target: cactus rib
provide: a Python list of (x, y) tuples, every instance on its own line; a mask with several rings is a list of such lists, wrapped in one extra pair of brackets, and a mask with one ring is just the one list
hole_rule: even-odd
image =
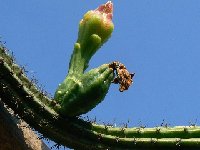
[(3, 47), (0, 47), (0, 100), (4, 102), (9, 107), (13, 109), (15, 113), (19, 115), (23, 119), (32, 127), (39, 131), (45, 136), (53, 140), (58, 143), (72, 148), (91, 149), (99, 149), (114, 148), (118, 149), (139, 148), (156, 148), (165, 147), (176, 148), (180, 146), (181, 148), (194, 147), (200, 147), (200, 127), (196, 126), (163, 127), (145, 128), (118, 128), (86, 122), (76, 117), (70, 118), (67, 117), (65, 118), (60, 117), (56, 112), (49, 107), (52, 103), (53, 100), (50, 99), (42, 93), (38, 91), (34, 84), (22, 73), (20, 73), (21, 68), (16, 64), (12, 61), (12, 57), (5, 53)]

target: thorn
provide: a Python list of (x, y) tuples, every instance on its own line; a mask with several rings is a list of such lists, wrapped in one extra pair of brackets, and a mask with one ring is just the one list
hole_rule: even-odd
[(11, 71), (8, 73), (12, 76), (14, 73)]
[(61, 145), (57, 143), (58, 144), (56, 144), (49, 148), (51, 149), (55, 148), (58, 149), (62, 146)]
[(50, 103), (51, 106), (54, 107), (56, 106), (57, 102), (54, 100), (53, 99)]
[(89, 116), (86, 116), (87, 120), (85, 121), (89, 122), (90, 121)]
[(92, 123), (96, 123), (96, 115), (95, 118), (90, 122)]
[(119, 137), (116, 137), (116, 142), (118, 143), (120, 141)]
[(133, 141), (136, 146), (137, 142), (137, 141), (135, 137), (134, 136), (134, 140)]
[(140, 128), (144, 129), (145, 127), (146, 129), (146, 125), (141, 125)]
[(122, 126), (121, 131), (124, 133), (126, 129), (123, 127)]
[(128, 128), (128, 124), (126, 123), (124, 123), (124, 128)]
[(6, 89), (9, 88), (5, 85), (3, 85), (3, 89)]
[(188, 133), (188, 128), (186, 127), (184, 127), (184, 132), (187, 133)]
[(21, 66), (21, 74), (27, 74), (28, 73), (28, 69), (27, 71), (25, 66)]
[(20, 83), (17, 87), (20, 89), (23, 87), (22, 83), (21, 85)]
[(26, 95), (26, 98), (30, 100), (34, 99), (33, 98), (33, 95)]
[(105, 127), (106, 132), (108, 130), (108, 126), (107, 125), (104, 125)]
[(42, 135), (40, 135), (36, 138), (39, 140), (44, 139), (44, 136)]
[(138, 123), (140, 127), (141, 128), (143, 129), (146, 128), (146, 125), (143, 125), (141, 121)]
[(16, 61), (15, 58), (13, 51), (12, 53), (11, 51), (11, 62), (12, 64)]
[(45, 111), (45, 107), (46, 106), (42, 105), (39, 111), (41, 112), (41, 113)]
[(161, 124), (161, 127), (169, 128), (167, 127), (171, 124), (166, 123), (164, 119), (163, 120)]
[(28, 73), (28, 72), (25, 68), (25, 66), (21, 66), (20, 71), (21, 74)]
[(58, 116), (55, 116), (54, 114), (53, 119), (58, 120)]
[(141, 132), (141, 128), (138, 128), (137, 133), (140, 134)]
[(156, 129), (156, 133), (160, 133), (161, 128), (157, 127)]
[(29, 90), (33, 85), (33, 83), (31, 81), (30, 84), (28, 86)]
[(157, 140), (158, 139), (151, 138), (151, 142), (152, 144), (156, 144)]
[(196, 118), (194, 124), (191, 120), (189, 123), (191, 124), (188, 126), (196, 127), (197, 123), (197, 119)]
[(179, 146), (180, 148), (181, 144), (180, 146), (181, 140), (182, 139), (178, 139), (177, 138), (176, 143), (177, 141), (176, 146)]

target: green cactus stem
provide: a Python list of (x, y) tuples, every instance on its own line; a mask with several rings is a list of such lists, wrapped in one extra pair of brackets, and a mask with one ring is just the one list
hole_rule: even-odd
[(103, 99), (107, 92), (112, 80), (113, 80), (113, 70), (109, 68), (109, 64), (105, 64), (95, 69), (93, 69), (88, 72), (84, 74), (78, 78), (74, 76), (67, 76), (67, 77), (64, 82), (60, 85), (54, 98), (57, 102), (61, 104), (61, 108), (59, 108), (58, 112), (62, 114), (66, 114), (69, 116), (76, 116), (85, 113), (89, 110), (97, 105)]
[(169, 148), (175, 149), (180, 147), (181, 149), (196, 148), (200, 148), (200, 127), (198, 126), (165, 127), (143, 128), (142, 127), (126, 128), (113, 127), (104, 125), (99, 125), (94, 123), (86, 122), (78, 118), (63, 118), (50, 107), (50, 105), (54, 105), (54, 101), (50, 99), (41, 92), (35, 86), (26, 76), (18, 65), (14, 63), (12, 57), (5, 53), (5, 48), (0, 46), (0, 99), (9, 107), (13, 109), (15, 113), (23, 119), (33, 128), (42, 133), (44, 137), (47, 137), (59, 144), (70, 148), (81, 149), (130, 149), (137, 148), (141, 149), (152, 148), (152, 149)]

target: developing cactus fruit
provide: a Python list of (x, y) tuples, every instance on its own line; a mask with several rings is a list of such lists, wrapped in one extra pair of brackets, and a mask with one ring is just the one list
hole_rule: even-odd
[[(68, 75), (65, 80), (61, 83), (56, 91), (54, 98), (58, 105), (54, 109), (62, 115), (71, 117), (80, 115), (88, 112), (103, 100), (108, 91), (110, 85), (114, 77), (114, 71), (117, 67), (113, 65), (105, 64), (97, 68), (93, 69), (86, 73), (83, 73), (88, 66), (89, 61), (98, 49), (108, 40), (112, 33), (114, 26), (112, 20), (113, 5), (110, 1), (105, 4), (98, 7), (97, 9), (89, 11), (85, 14), (79, 25), (79, 30), (78, 39), (74, 46), (74, 50), (71, 58)], [(132, 77), (128, 74), (126, 77), (129, 77), (127, 81), (125, 78), (121, 79), (122, 75), (124, 77), (122, 74), (117, 74), (117, 78), (122, 80), (119, 82), (114, 82), (121, 84), (120, 91), (126, 90), (132, 82)]]

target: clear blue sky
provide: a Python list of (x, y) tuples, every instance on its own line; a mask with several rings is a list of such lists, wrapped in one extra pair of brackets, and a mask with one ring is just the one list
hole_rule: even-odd
[[(91, 118), (96, 117), (100, 123), (115, 123), (120, 127), (130, 119), (129, 126), (145, 125), (150, 127), (160, 125), (163, 119), (172, 126), (177, 125), (189, 125), (190, 122), (199, 124), (200, 118), (200, 48), (200, 1), (194, 0), (125, 0), (121, 1), (113, 0), (114, 6), (114, 15), (113, 20), (115, 27), (113, 34), (109, 41), (103, 46), (91, 60), (89, 69), (96, 67), (104, 63), (108, 63), (115, 60), (121, 61), (131, 71), (136, 73), (133, 86), (129, 90), (122, 93), (118, 92), (118, 85), (112, 85), (104, 101), (93, 110), (87, 114)], [(19, 63), (26, 65), (28, 69), (35, 76), (48, 92), (53, 94), (59, 83), (63, 80), (67, 73), (68, 65), (74, 42), (76, 41), (79, 21), (88, 10), (94, 9), (99, 5), (106, 2), (106, 0), (93, 1), (91, 0), (75, 0), (71, 1), (63, 0), (56, 1), (42, 0), (9, 0), (0, 0), (1, 5), (0, 14), (0, 33), (8, 48), (13, 51)]]

